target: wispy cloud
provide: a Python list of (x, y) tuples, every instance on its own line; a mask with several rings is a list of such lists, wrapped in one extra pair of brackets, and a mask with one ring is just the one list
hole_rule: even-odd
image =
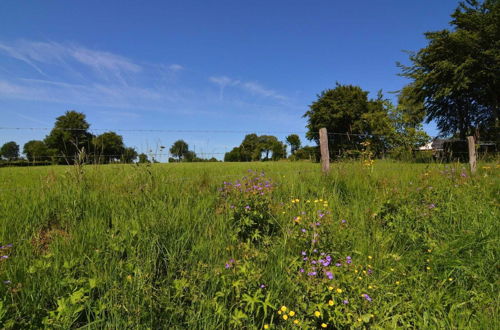
[(255, 82), (246, 82), (242, 84), (241, 83), (241, 87), (246, 90), (256, 95), (260, 95), (261, 96), (274, 98), (280, 100), (284, 100), (288, 99), (286, 97), (271, 89), (268, 89), (259, 84)]
[(219, 91), (219, 99), (223, 101), (224, 93), (224, 89), (228, 86), (234, 86), (239, 84), (241, 82), (238, 80), (234, 80), (226, 76), (211, 76), (213, 77), (209, 77), (209, 81), (218, 85), (219, 85), (220, 90)]
[(67, 66), (71, 64), (78, 64), (84, 66), (105, 78), (111, 80), (118, 80), (123, 83), (124, 81), (123, 75), (129, 73), (137, 73), (141, 71), (142, 67), (131, 60), (125, 57), (108, 52), (85, 48), (77, 45), (52, 42), (38, 42), (22, 40), (11, 44), (0, 43), (0, 52), (6, 55), (21, 61), (31, 66), (42, 75), (47, 76), (47, 73), (41, 69), (41, 65), (48, 65)]
[(246, 82), (230, 78), (226, 76), (213, 76), (208, 79), (213, 83), (219, 85), (220, 89), (220, 99), (223, 99), (223, 93), (225, 88), (229, 86), (236, 86), (240, 89), (253, 95), (271, 98), (283, 101), (287, 99), (286, 97), (271, 89), (266, 88), (260, 84), (256, 82)]
[(170, 71), (175, 72), (177, 72), (182, 70), (185, 68), (182, 65), (178, 64), (173, 64), (168, 67)]

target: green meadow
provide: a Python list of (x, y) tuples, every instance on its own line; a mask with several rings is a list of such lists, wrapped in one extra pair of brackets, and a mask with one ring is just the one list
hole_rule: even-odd
[(379, 328), (499, 329), (499, 271), (500, 167), (493, 163), (479, 164), (477, 175), (471, 176), (465, 164), (409, 164), (385, 160), (367, 166), (358, 161), (333, 163), (329, 175), (321, 175), (319, 164), (304, 162), (192, 163), (138, 165), (101, 165), (0, 168), (0, 327), (8, 329), (108, 329), (149, 329), (172, 328), (184, 329)]

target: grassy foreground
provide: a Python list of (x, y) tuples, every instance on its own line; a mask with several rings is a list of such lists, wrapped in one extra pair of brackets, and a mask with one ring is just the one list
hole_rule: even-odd
[(263, 328), (499, 328), (499, 224), (500, 169), (496, 164), (483, 164), (474, 178), (460, 165), (405, 164), (380, 161), (370, 168), (354, 162), (333, 164), (330, 176), (320, 175), (318, 163), (241, 163), (163, 164), (144, 166), (112, 165), (72, 167), (2, 168), (0, 174), (0, 327), (25, 329), (36, 328), (180, 328), (184, 329)]

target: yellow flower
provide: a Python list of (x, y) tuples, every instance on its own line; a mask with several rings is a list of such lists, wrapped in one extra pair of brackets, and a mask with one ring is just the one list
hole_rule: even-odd
[(318, 200), (314, 200), (314, 203), (318, 203)]
[(333, 300), (329, 300), (328, 304), (331, 306), (335, 305), (334, 304), (334, 301)]
[(318, 311), (315, 311), (314, 314), (316, 317), (320, 317), (321, 315), (322, 314)]
[(128, 281), (131, 281), (132, 280), (132, 276), (130, 275), (128, 275), (127, 278)]
[(358, 277), (358, 280), (362, 280), (362, 277)]
[(449, 277), (451, 278), (448, 278), (449, 281), (453, 281), (453, 278)]
[(295, 324), (299, 324), (299, 321), (300, 320), (296, 319), (292, 322)]
[(357, 321), (360, 322), (363, 320), (360, 318), (358, 318)]
[(430, 253), (432, 252), (432, 249), (428, 249), (427, 252)]
[(396, 281), (395, 284), (398, 285), (401, 283), (398, 281)]
[(429, 270), (432, 268), (428, 266), (427, 265), (426, 269)]
[(286, 312), (287, 308), (286, 306), (282, 306), (281, 309), (281, 311)]
[(280, 310), (277, 312), (280, 316), (282, 314), (281, 310)]
[(368, 289), (372, 289), (373, 288), (370, 284), (368, 287)]
[(326, 328), (328, 325), (324, 323), (323, 324), (322, 322), (321, 327)]
[(297, 203), (301, 201), (299, 199), (295, 199), (295, 200)]
[(320, 202), (323, 202), (323, 199), (319, 199)]
[(267, 324), (265, 324), (264, 327), (264, 329), (269, 329), (269, 325)]
[(330, 287), (329, 285), (328, 290), (332, 291), (334, 289), (331, 285)]
[(338, 288), (337, 288), (336, 292), (338, 293), (342, 293), (344, 291), (342, 289)]
[(365, 270), (363, 270), (363, 274), (365, 274), (366, 276), (367, 272), (366, 270)]
[(284, 320), (287, 320), (288, 319), (288, 315), (285, 314), (282, 316)]
[(373, 256), (368, 256), (368, 260), (369, 258), (371, 261), (372, 257)]
[(289, 316), (293, 317), (295, 314), (295, 312), (294, 311), (290, 311), (289, 314)]
[(392, 271), (390, 272), (394, 272), (394, 268), (389, 269)]
[(353, 271), (357, 274), (358, 272), (357, 268), (356, 270)]

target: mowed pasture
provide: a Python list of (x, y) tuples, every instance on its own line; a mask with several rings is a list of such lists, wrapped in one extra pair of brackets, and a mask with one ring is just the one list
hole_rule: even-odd
[(499, 328), (499, 271), (500, 167), (493, 163), (479, 164), (477, 174), (472, 177), (464, 164), (417, 164), (377, 161), (371, 167), (355, 161), (332, 163), (330, 175), (321, 175), (319, 164), (299, 162), (215, 163), (33, 167), (0, 169), (0, 326), (4, 328), (109, 328), (250, 329), (305, 328)]

